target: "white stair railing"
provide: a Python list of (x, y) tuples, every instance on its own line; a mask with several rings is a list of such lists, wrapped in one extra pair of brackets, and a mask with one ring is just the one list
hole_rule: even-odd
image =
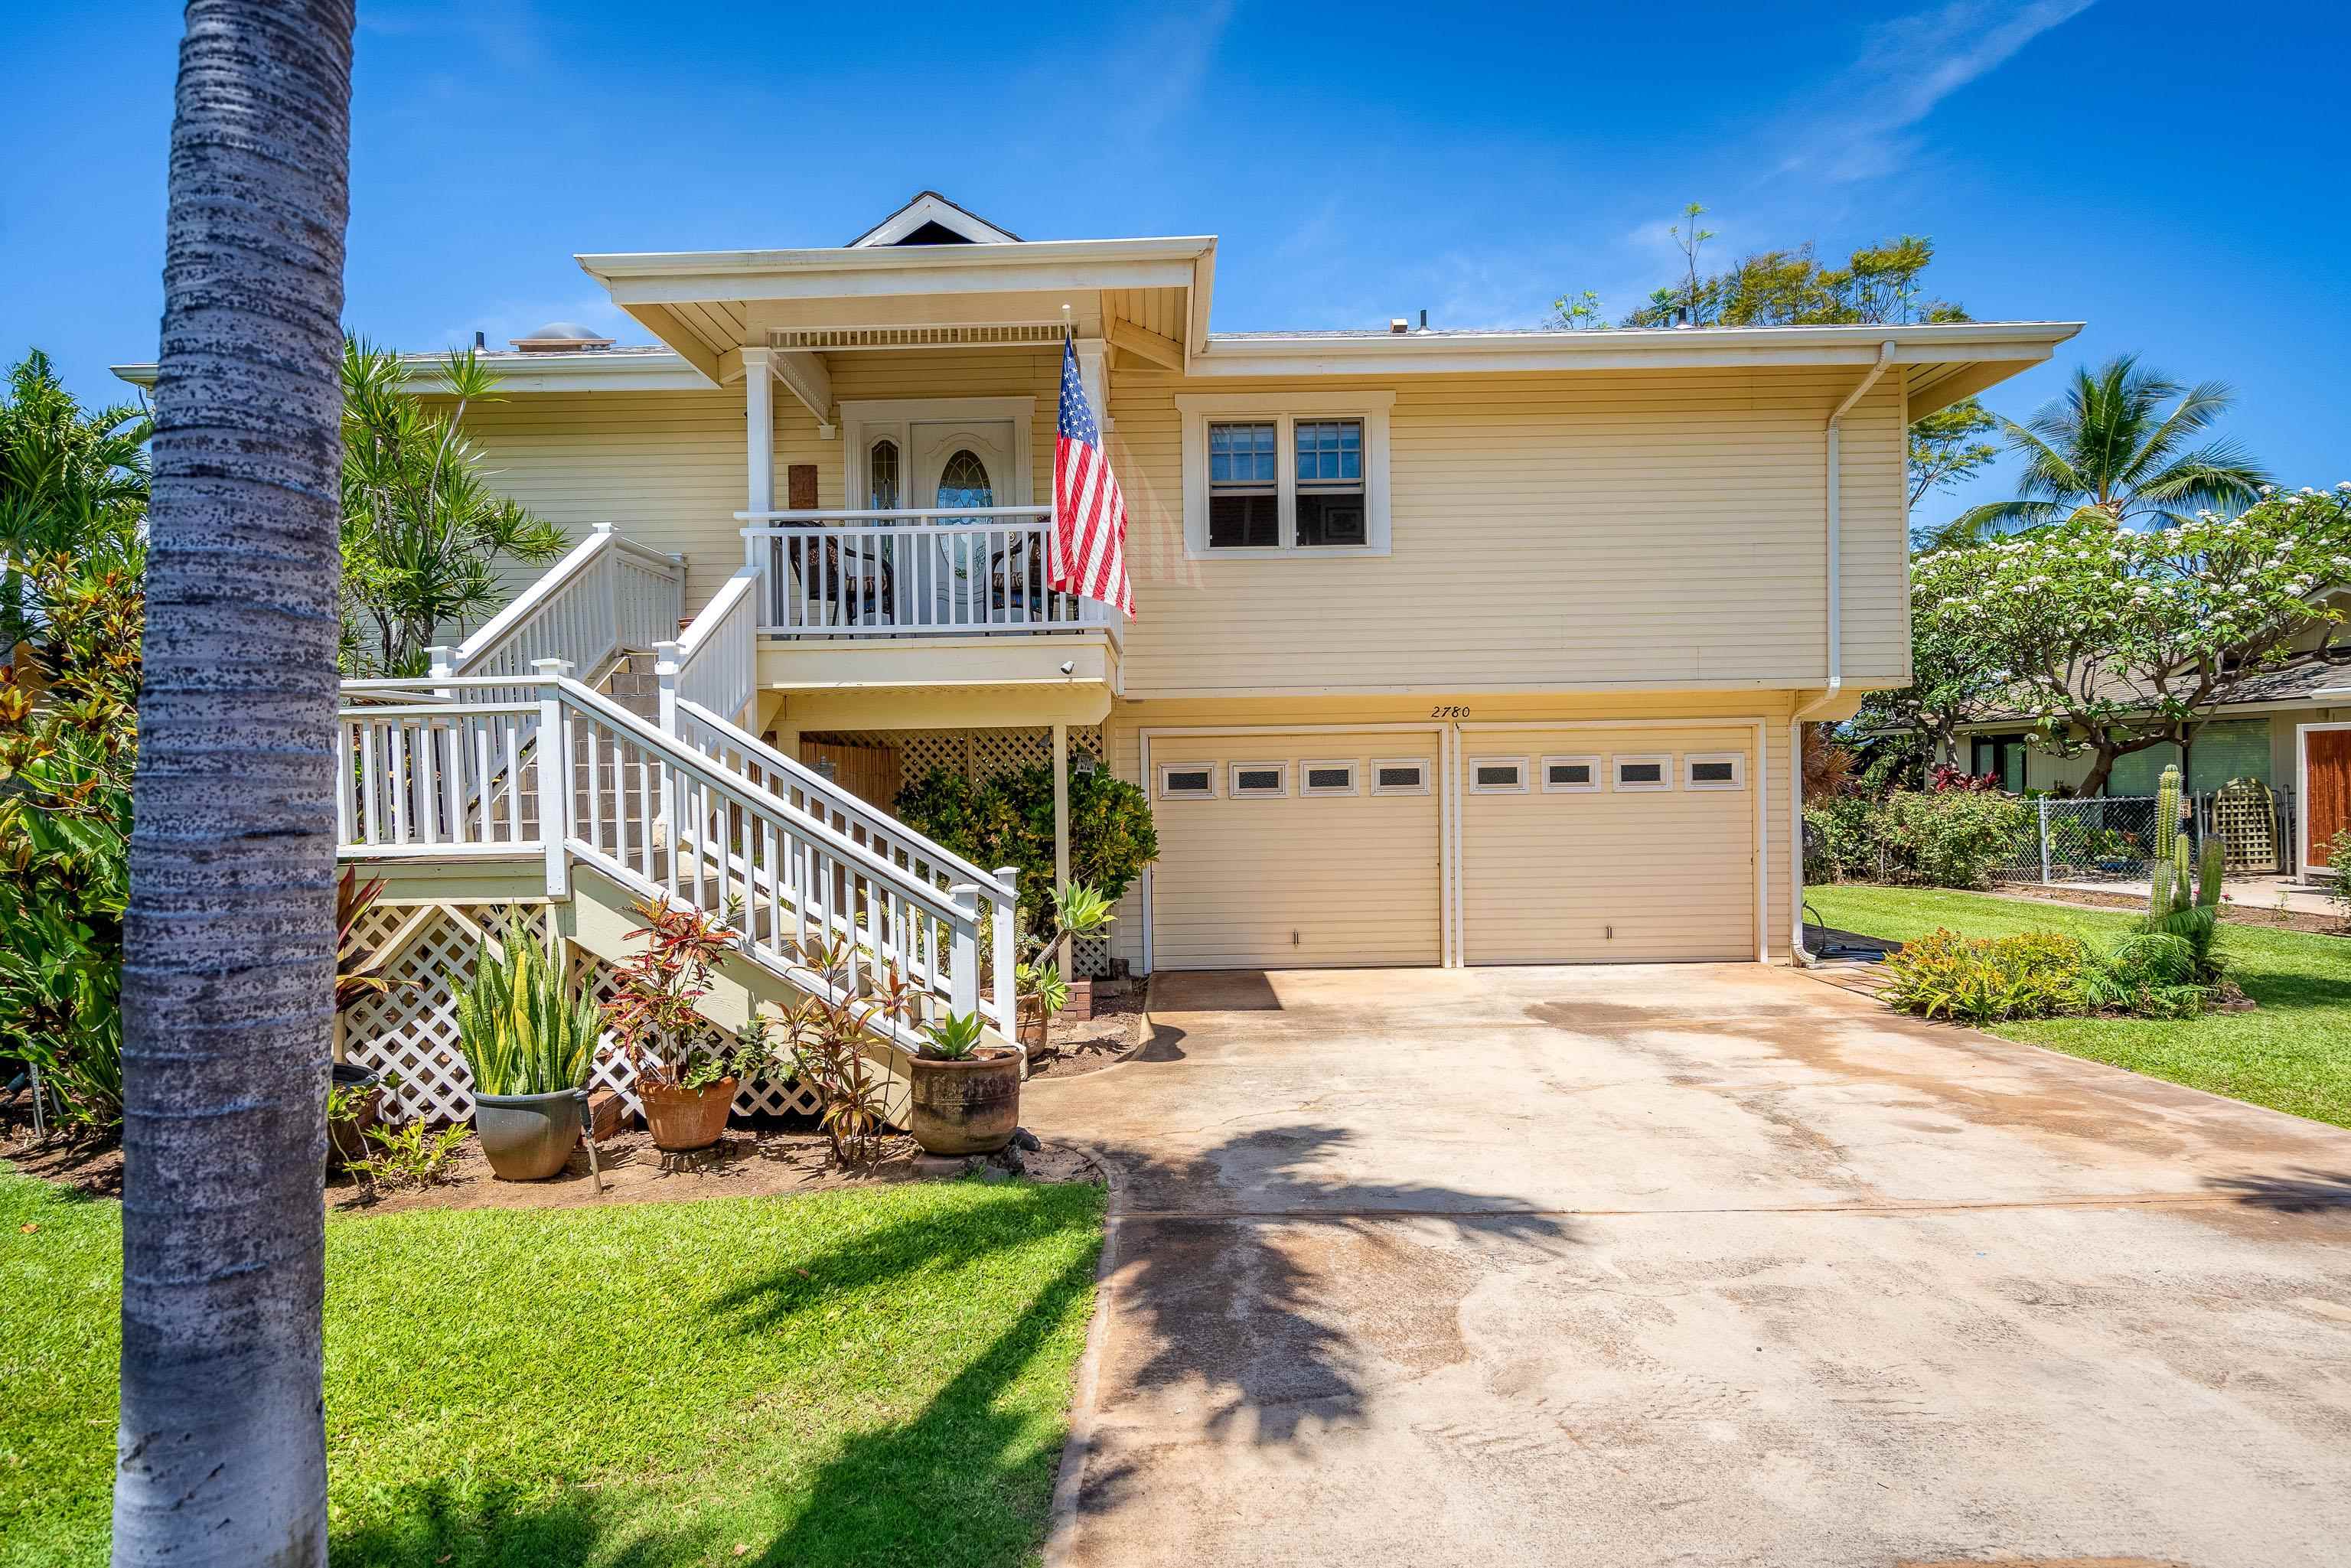
[(538, 661), (564, 659), (581, 675), (592, 677), (624, 650), (643, 649), (674, 637), (683, 605), (684, 569), (681, 559), (653, 550), (616, 534), (610, 523), (599, 523), (589, 536), (481, 628), (453, 650), (436, 653), (434, 676), (506, 675), (513, 679), (509, 699), (520, 700)]
[[(663, 676), (664, 692), (674, 687), (678, 697), (734, 719), (750, 705), (757, 688), (756, 661), (760, 572), (747, 566), (735, 572), (696, 617), (692, 625), (674, 641), (656, 644), (656, 672)], [(664, 709), (663, 728), (677, 733)]]
[[(924, 1013), (977, 1012), (1008, 1039), (1017, 1029), (1012, 944), (1015, 897), (1009, 873), (985, 873), (905, 831), (848, 831), (846, 803), (802, 789), (804, 803), (636, 716), (564, 674), (559, 661), (546, 660), (535, 670), (528, 701), (513, 700), (514, 683), (503, 674), (442, 677), (437, 704), (368, 703), (369, 688), (397, 683), (359, 683), (339, 725), (342, 857), (350, 860), (543, 856), (549, 896), (569, 896), (570, 864), (588, 864), (632, 892), (706, 911), (734, 929), (745, 956), (805, 990), (823, 988), (796, 960), (803, 942), (846, 940), (859, 986), (893, 967), (925, 997)], [(684, 706), (686, 718), (717, 736), (742, 735), (697, 705)], [(778, 778), (798, 768), (761, 764)]]

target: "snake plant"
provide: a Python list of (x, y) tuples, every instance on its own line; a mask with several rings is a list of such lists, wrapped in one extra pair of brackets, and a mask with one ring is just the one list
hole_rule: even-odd
[(509, 943), (503, 962), (484, 946), (477, 954), (475, 980), (456, 999), (459, 1041), (477, 1092), (502, 1096), (544, 1093), (586, 1086), (601, 1029), (600, 1012), (591, 998), (573, 996), (539, 945), (526, 939)]

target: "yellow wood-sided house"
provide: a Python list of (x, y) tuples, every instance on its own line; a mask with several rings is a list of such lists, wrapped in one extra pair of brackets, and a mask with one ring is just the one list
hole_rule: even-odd
[[(581, 256), (579, 262), (653, 343), (629, 348), (560, 327), (494, 353), (505, 399), (468, 416), (499, 487), (580, 538), (580, 549), (445, 660), (432, 693), (355, 692), (347, 737), (360, 780), (346, 810), (353, 858), (404, 866), (531, 862), (570, 900), (587, 875), (664, 885), (707, 870), (750, 895), (752, 926), (822, 918), (828, 894), (799, 857), (845, 856), (830, 897), (849, 921), (948, 882), (984, 905), (1003, 891), (987, 868), (955, 868), (888, 820), (885, 781), (941, 765), (984, 771), (1056, 752), (1088, 755), (1148, 790), (1163, 853), (1119, 912), (1114, 953), (1135, 969), (1792, 958), (1801, 934), (1800, 824), (1789, 759), (1798, 722), (1847, 716), (1865, 692), (1907, 682), (1906, 424), (2048, 358), (2073, 323), (1982, 323), (1601, 331), (1455, 331), (1403, 319), (1362, 331), (1213, 332), (1213, 236), (1026, 241), (928, 193), (842, 247)], [(1042, 573), (1065, 329), (1129, 506), (1134, 621), (1047, 591)], [(666, 689), (642, 716), (597, 683), (655, 643)], [(938, 872), (902, 888), (851, 853), (878, 844)], [(532, 781), (564, 796), (563, 843), (539, 818)], [(533, 741), (556, 721), (574, 727), (567, 756)], [(841, 875), (878, 877), (864, 901), (841, 896)]]

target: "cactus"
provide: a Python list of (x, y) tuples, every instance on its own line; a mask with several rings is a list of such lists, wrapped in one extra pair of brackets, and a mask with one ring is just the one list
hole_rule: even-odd
[(2160, 920), (2173, 910), (2179, 887), (2187, 879), (2189, 868), (2184, 860), (2174, 859), (2183, 850), (2178, 829), (2182, 780), (2179, 770), (2175, 765), (2165, 768), (2159, 781), (2155, 811), (2149, 913), (2150, 919)]
[(2220, 899), (2225, 873), (2226, 845), (2217, 834), (2205, 840), (2199, 868), (2197, 904), (2201, 907), (2216, 910)]

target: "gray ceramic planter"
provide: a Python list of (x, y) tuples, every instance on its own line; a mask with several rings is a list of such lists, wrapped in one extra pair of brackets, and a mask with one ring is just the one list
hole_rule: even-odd
[(476, 1094), (475, 1125), (484, 1154), (498, 1179), (522, 1181), (543, 1179), (562, 1171), (580, 1137), (585, 1091), (573, 1089), (538, 1094), (507, 1096)]

